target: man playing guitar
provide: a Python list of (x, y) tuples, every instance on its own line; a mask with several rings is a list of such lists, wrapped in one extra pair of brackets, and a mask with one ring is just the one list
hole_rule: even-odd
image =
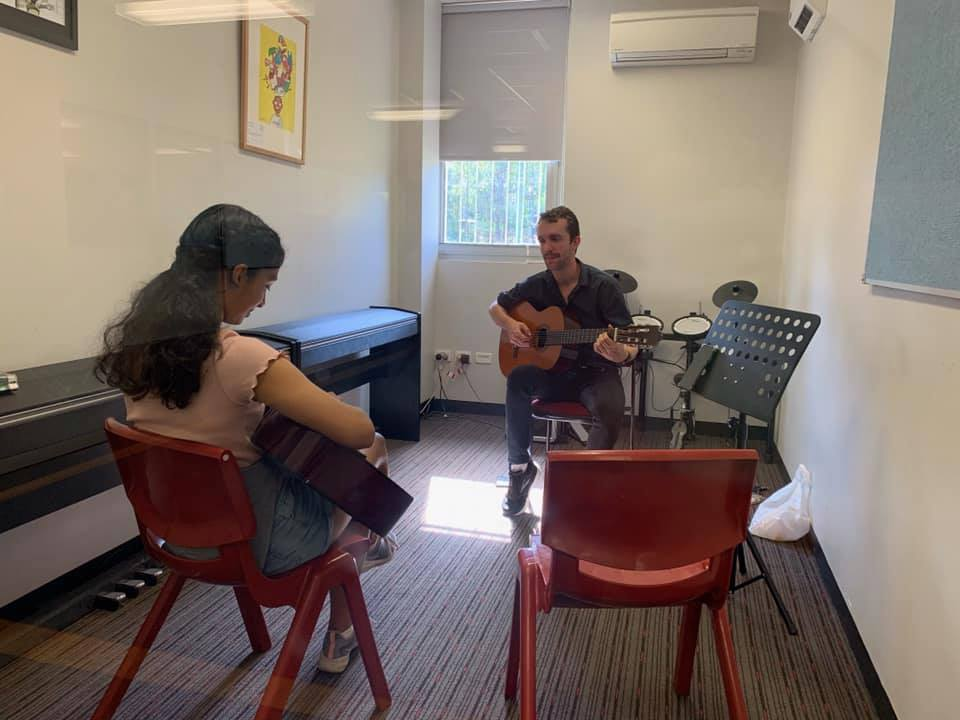
[[(616, 442), (625, 408), (625, 398), (618, 367), (633, 361), (638, 349), (613, 341), (607, 333), (601, 333), (595, 343), (582, 346), (577, 350), (564, 349), (559, 366), (549, 371), (527, 364), (514, 368), (507, 377), (506, 413), (509, 472), (509, 489), (501, 504), (504, 515), (515, 515), (522, 512), (538, 469), (530, 457), (532, 398), (581, 402), (599, 422), (592, 427), (588, 441), (589, 449), (611, 449)], [(490, 317), (509, 337), (511, 343), (518, 347), (529, 347), (533, 338), (530, 327), (510, 316), (509, 311), (525, 301), (539, 311), (555, 305), (584, 327), (626, 326), (632, 322), (621, 288), (611, 276), (575, 258), (581, 239), (578, 219), (570, 209), (561, 206), (540, 214), (537, 235), (546, 270), (531, 276), (499, 295), (489, 308)]]

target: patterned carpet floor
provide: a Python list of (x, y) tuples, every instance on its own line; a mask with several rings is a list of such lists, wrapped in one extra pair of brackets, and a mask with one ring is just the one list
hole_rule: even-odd
[[(385, 717), (413, 720), (517, 719), (518, 708), (502, 699), (503, 679), (517, 550), (536, 527), (536, 514), (512, 522), (499, 514), (502, 490), (493, 483), (504, 470), (503, 418), (453, 415), (425, 419), (420, 443), (391, 443), (391, 476), (417, 498), (395, 532), (401, 547), (394, 561), (363, 576), (364, 591), (393, 699), (391, 710), (377, 714), (361, 662), (356, 659), (342, 676), (332, 677), (315, 671), (322, 633), (317, 633), (309, 649), (284, 717), (317, 719)], [(538, 634), (538, 706), (540, 718), (560, 720), (626, 719), (718, 720), (728, 717), (708, 619), (704, 616), (690, 697), (678, 698), (670, 686), (681, 611), (669, 608), (648, 610), (557, 610), (540, 620)], [(800, 636), (789, 636), (762, 582), (735, 593), (727, 604), (750, 717), (755, 720), (871, 720), (878, 717), (817, 567), (811, 539), (786, 544), (757, 541), (799, 627)], [(188, 583), (120, 708), (116, 718), (179, 720), (252, 718), (293, 613), (288, 609), (265, 611), (275, 648), (261, 655), (252, 654), (230, 589)], [(96, 611), (27, 651), (0, 670), (0, 719), (17, 720), (88, 718), (158, 592), (153, 588), (117, 612)], [(785, 482), (779, 465), (761, 465), (759, 483), (773, 489)], [(666, 447), (667, 434), (650, 432), (642, 440), (645, 447)], [(693, 447), (723, 446), (722, 438), (699, 437)], [(12, 628), (0, 632), (0, 654), (17, 652), (4, 644)], [(531, 497), (536, 512), (543, 484), (538, 480)]]

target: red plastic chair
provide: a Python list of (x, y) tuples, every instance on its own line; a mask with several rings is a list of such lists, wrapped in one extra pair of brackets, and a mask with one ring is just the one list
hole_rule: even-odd
[[(230, 451), (199, 443), (174, 439), (129, 428), (110, 417), (104, 426), (147, 551), (172, 571), (94, 714), (92, 720), (109, 720), (115, 712), (187, 579), (233, 587), (253, 652), (264, 652), (272, 646), (260, 607), (294, 606), (294, 618), (257, 712), (256, 720), (280, 720), (329, 589), (343, 586), (377, 709), (389, 708), (391, 699), (378, 654), (359, 580), (355, 556), (362, 556), (370, 545), (367, 537), (348, 530), (324, 555), (281, 576), (265, 576), (257, 565), (248, 542), (255, 536), (255, 520), (238, 465)], [(210, 560), (189, 560), (162, 550), (160, 538), (180, 547), (218, 547), (220, 557)]]
[(684, 605), (673, 686), (679, 695), (689, 694), (702, 605), (709, 606), (730, 718), (746, 720), (747, 716), (725, 605), (735, 549), (745, 536), (749, 504), (758, 456), (754, 450), (639, 450), (635, 451), (556, 451), (549, 453), (545, 479), (541, 539), (534, 536), (532, 547), (519, 550), (519, 576), (515, 590), (505, 692), (507, 699), (516, 698), (519, 669), (522, 720), (536, 719), (536, 614), (556, 607), (631, 607)]
[(561, 422), (569, 423), (574, 422), (581, 422), (589, 425), (598, 422), (591, 412), (581, 403), (574, 401), (551, 401), (539, 399), (534, 399), (531, 404), (532, 418), (548, 422), (545, 440), (545, 451), (549, 453), (551, 442), (557, 438), (556, 423)]

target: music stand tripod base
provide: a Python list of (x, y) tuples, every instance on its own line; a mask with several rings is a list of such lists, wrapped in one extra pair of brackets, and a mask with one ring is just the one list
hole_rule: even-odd
[[(697, 378), (695, 389), (701, 396), (739, 412), (737, 447), (747, 448), (748, 415), (770, 423), (784, 391), (799, 361), (820, 324), (819, 316), (792, 310), (754, 304), (736, 300), (727, 300), (702, 345), (715, 348), (715, 356), (703, 374)], [(743, 545), (738, 546), (730, 587), (732, 593), (759, 580), (764, 581), (791, 635), (798, 634), (796, 626), (788, 611), (752, 536), (747, 532), (746, 543), (760, 570), (760, 574), (741, 583), (736, 582), (737, 569), (742, 574), (747, 573)]]

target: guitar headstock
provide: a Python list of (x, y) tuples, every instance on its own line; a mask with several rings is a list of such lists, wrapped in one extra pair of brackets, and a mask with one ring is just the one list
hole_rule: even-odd
[(656, 326), (646, 325), (632, 325), (618, 328), (616, 333), (618, 342), (629, 345), (635, 345), (642, 349), (650, 349), (656, 346), (662, 338), (662, 330)]

